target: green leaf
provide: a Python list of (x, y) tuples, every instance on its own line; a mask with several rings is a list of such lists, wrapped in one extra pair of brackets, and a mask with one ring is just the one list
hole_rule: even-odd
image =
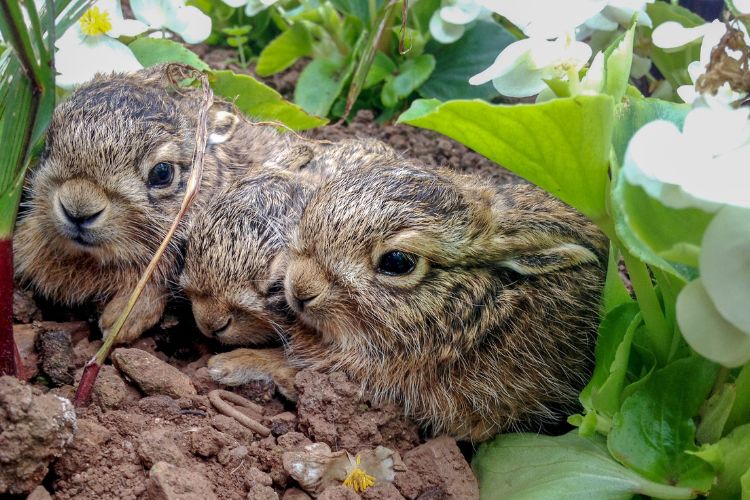
[(500, 52), (507, 46), (518, 39), (500, 25), (491, 21), (479, 21), (457, 41), (447, 45), (432, 41), (425, 48), (426, 52), (435, 56), (435, 69), (430, 77), (419, 89), (419, 93), (422, 97), (439, 99), (443, 101), (454, 99), (469, 99), (476, 98), (491, 100), (500, 95), (490, 82), (477, 86), (468, 84), (468, 79), (492, 65)]
[(298, 80), (294, 96), (295, 102), (301, 106), (308, 113), (319, 116), (327, 116), (333, 104), (346, 87), (346, 83), (353, 70), (352, 64), (346, 62), (340, 63), (324, 59), (314, 59), (301, 73)]
[[(654, 64), (675, 89), (681, 85), (693, 84), (686, 67), (692, 62), (700, 59), (700, 43), (696, 42), (680, 50), (668, 52), (653, 45), (650, 56)], [(655, 2), (647, 5), (647, 12), (652, 21), (654, 28), (667, 21), (675, 21), (685, 27), (693, 27), (702, 25), (706, 22), (701, 17), (685, 8), (670, 2)]]
[(151, 66), (163, 63), (173, 62), (185, 64), (189, 65), (201, 71), (206, 71), (210, 69), (208, 65), (201, 60), (199, 56), (185, 47), (181, 44), (171, 40), (143, 37), (131, 42), (128, 46), (141, 64), (145, 67)]
[(596, 365), (590, 382), (581, 392), (580, 399), (585, 408), (598, 411), (608, 416), (612, 416), (619, 410), (621, 393), (624, 386), (627, 372), (630, 349), (635, 330), (642, 322), (637, 304), (631, 302), (617, 307), (606, 316), (600, 325), (595, 352)]
[(616, 307), (622, 304), (632, 302), (632, 299), (622, 280), (619, 270), (619, 255), (615, 246), (611, 244), (609, 253), (607, 273), (602, 300), (602, 308), (604, 313), (608, 313)]
[(634, 34), (636, 27), (635, 22), (632, 27), (624, 33), (616, 38), (610, 46), (604, 51), (605, 63), (605, 92), (614, 98), (615, 102), (619, 102), (625, 94), (630, 77), (630, 72), (632, 63)]
[(729, 432), (735, 428), (743, 424), (750, 423), (750, 363), (747, 363), (740, 371), (735, 380), (736, 396), (735, 402), (732, 409), (725, 426), (725, 433)]
[(442, 104), (434, 100), (425, 101), (417, 100), (397, 121), (433, 130), (447, 135), (541, 187), (596, 221), (606, 219), (605, 196), (608, 186), (609, 151), (613, 124), (614, 107), (612, 97), (600, 95), (558, 99), (540, 104), (494, 105), (478, 100), (469, 101), (459, 100)]
[(717, 370), (716, 365), (698, 356), (678, 360), (655, 372), (642, 387), (623, 402), (619, 413), (615, 415), (611, 431), (608, 435), (608, 447), (613, 456), (624, 465), (654, 481), (688, 487), (705, 493), (711, 486), (715, 475), (709, 464), (697, 457), (686, 452), (696, 450), (694, 417), (711, 389)]
[(362, 89), (367, 89), (372, 87), (383, 81), (388, 76), (395, 72), (397, 68), (396, 64), (387, 56), (383, 52), (378, 51), (375, 56), (372, 65), (369, 70), (364, 84)]
[(441, 0), (416, 0), (409, 2), (409, 20), (414, 23), (417, 29), (424, 33), (429, 33), (429, 21), (432, 15), (441, 5)]
[(435, 60), (433, 56), (428, 54), (424, 54), (413, 59), (406, 60), (399, 68), (399, 74), (393, 78), (387, 79), (382, 92), (381, 97), (384, 106), (389, 107), (394, 107), (399, 100), (407, 97), (418, 88), (421, 84), (425, 82), (434, 69), (435, 65)]
[(512, 434), (500, 435), (494, 440), (481, 446), (472, 462), (472, 466), (478, 478), (482, 498), (510, 500), (533, 500), (544, 499), (567, 500), (627, 500), (636, 494), (651, 495), (658, 498), (691, 498), (692, 490), (653, 483), (615, 462), (609, 455), (602, 438), (583, 438), (573, 432), (558, 437), (542, 436), (535, 434)]
[(229, 71), (215, 71), (210, 77), (212, 88), (217, 95), (233, 101), (240, 110), (256, 119), (278, 121), (295, 130), (304, 130), (326, 124), (327, 120), (307, 114), (298, 106), (287, 101), (276, 91), (247, 75), (239, 75)]
[(227, 35), (235, 37), (246, 35), (251, 31), (251, 26), (242, 26), (238, 27), (236, 26), (234, 27), (230, 27), (222, 29), (222, 32)]
[(701, 444), (710, 443), (714, 443), (721, 438), (725, 425), (730, 413), (736, 397), (736, 392), (735, 387), (731, 384), (725, 384), (720, 391), (712, 395), (704, 404), (700, 411), (701, 420), (696, 433), (697, 442)]
[(727, 436), (714, 444), (705, 446), (693, 454), (712, 464), (718, 472), (718, 481), (715, 487), (711, 488), (710, 497), (725, 500), (740, 499), (743, 494), (741, 480), (750, 470), (750, 424), (737, 428)]
[(310, 56), (313, 49), (312, 38), (309, 32), (302, 23), (296, 23), (269, 43), (261, 52), (256, 67), (256, 73), (260, 76), (269, 76), (284, 70), (292, 65), (301, 57)]
[[(368, 0), (331, 0), (331, 3), (340, 11), (349, 14), (354, 17), (361, 19), (365, 24), (369, 26), (371, 22), (369, 6)], [(375, 12), (379, 9), (382, 4), (382, 0), (375, 1)]]

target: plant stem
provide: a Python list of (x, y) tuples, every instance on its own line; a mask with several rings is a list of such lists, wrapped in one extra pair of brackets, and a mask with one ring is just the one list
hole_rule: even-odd
[(724, 428), (723, 432), (724, 436), (737, 427), (750, 422), (750, 363), (747, 363), (742, 369), (735, 380), (736, 398), (733, 406)]
[(638, 489), (638, 493), (655, 498), (669, 500), (674, 500), (691, 499), (696, 497), (696, 492), (691, 488), (666, 485), (642, 479), (641, 478), (642, 486)]
[(672, 342), (672, 333), (669, 328), (655, 291), (648, 269), (645, 264), (630, 254), (624, 246), (620, 246), (620, 250), (631, 280), (632, 285), (643, 316), (643, 319), (651, 338), (658, 364), (663, 367), (668, 361)]
[(13, 334), (12, 314), (13, 292), (13, 272), (12, 241), (11, 237), (0, 239), (0, 375), (13, 375), (21, 379), (24, 378), (23, 368)]

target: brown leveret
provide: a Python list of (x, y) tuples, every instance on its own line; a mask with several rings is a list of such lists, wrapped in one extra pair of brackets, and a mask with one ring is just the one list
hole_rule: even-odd
[[(130, 74), (100, 76), (79, 88), (54, 111), (42, 157), (27, 181), (27, 202), (14, 237), (15, 271), (18, 280), (57, 302), (71, 305), (94, 299), (106, 303), (99, 323), (105, 334), (117, 318), (138, 279), (166, 233), (181, 203), (190, 172), (200, 94), (172, 86), (167, 67), (157, 67)], [(253, 126), (249, 120), (234, 112), (232, 106), (218, 101), (210, 111), (209, 142), (198, 204), (210, 198), (234, 178), (256, 169), (271, 154), (292, 142), (270, 127)], [(159, 320), (167, 300), (169, 285), (178, 276), (188, 216), (120, 334), (123, 342), (131, 341)]]
[(601, 291), (605, 276), (607, 240), (592, 223), (575, 211), (533, 186), (494, 186), (446, 170), (429, 168), (396, 156), (347, 148), (330, 151), (328, 160), (341, 165), (341, 172), (318, 189), (306, 207), (289, 245), (285, 282), (286, 300), (309, 329), (294, 328), (287, 353), (292, 365), (345, 371), (377, 397), (402, 403), (406, 413), (436, 433), (447, 433), (461, 439), (481, 441), (501, 431), (538, 428), (558, 420), (575, 407), (578, 393), (590, 374)]

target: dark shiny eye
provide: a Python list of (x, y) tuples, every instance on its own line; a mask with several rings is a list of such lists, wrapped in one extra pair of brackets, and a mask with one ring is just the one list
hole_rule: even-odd
[(380, 273), (394, 276), (410, 274), (414, 269), (416, 265), (416, 256), (397, 250), (390, 251), (381, 256), (376, 270)]
[(160, 188), (170, 185), (172, 181), (174, 173), (174, 168), (170, 163), (160, 162), (152, 168), (148, 175), (148, 186)]

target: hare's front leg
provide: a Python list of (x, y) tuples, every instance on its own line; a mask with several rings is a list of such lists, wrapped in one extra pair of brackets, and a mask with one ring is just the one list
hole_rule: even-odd
[[(129, 344), (136, 340), (145, 331), (157, 324), (164, 312), (166, 306), (168, 293), (164, 288), (150, 284), (145, 287), (118, 336), (117, 344)], [(99, 325), (104, 337), (108, 336), (117, 319), (125, 308), (132, 292), (132, 287), (125, 287), (107, 303), (99, 321)]]
[(297, 396), (294, 386), (294, 379), (298, 370), (290, 366), (282, 348), (253, 349), (242, 348), (216, 355), (211, 358), (208, 363), (209, 373), (214, 380), (219, 383), (232, 386), (241, 385), (256, 380), (270, 380), (274, 382), (281, 394), (291, 401), (295, 401)]

